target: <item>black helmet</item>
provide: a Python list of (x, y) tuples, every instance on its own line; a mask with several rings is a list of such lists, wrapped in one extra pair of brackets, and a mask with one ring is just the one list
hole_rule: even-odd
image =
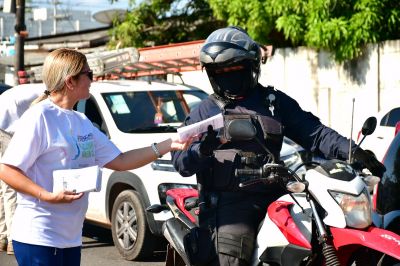
[[(246, 31), (241, 28), (234, 26), (230, 26), (225, 28), (219, 29), (213, 32), (209, 35), (200, 51), (200, 63), (206, 70), (212, 86), (215, 93), (223, 97), (234, 99), (241, 98), (247, 95), (257, 84), (260, 71), (261, 55), (261, 51), (259, 45), (253, 40), (249, 36)], [(238, 66), (242, 68), (241, 73), (236, 72), (220, 71), (221, 69)]]

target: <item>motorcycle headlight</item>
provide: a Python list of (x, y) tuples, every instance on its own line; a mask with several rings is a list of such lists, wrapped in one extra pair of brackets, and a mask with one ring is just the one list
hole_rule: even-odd
[(365, 188), (362, 193), (358, 195), (354, 195), (341, 192), (329, 191), (332, 196), (339, 205), (344, 213), (347, 226), (354, 228), (361, 229), (368, 227), (372, 223), (371, 212), (371, 204), (369, 194)]

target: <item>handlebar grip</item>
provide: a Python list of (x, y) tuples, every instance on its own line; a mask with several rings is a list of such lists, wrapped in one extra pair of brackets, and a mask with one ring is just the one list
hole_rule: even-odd
[(262, 168), (258, 169), (236, 169), (235, 171), (235, 175), (236, 177), (243, 176), (262, 176)]

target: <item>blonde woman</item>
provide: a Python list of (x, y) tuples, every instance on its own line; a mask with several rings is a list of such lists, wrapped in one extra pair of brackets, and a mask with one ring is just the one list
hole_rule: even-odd
[[(126, 170), (140, 167), (156, 159), (157, 157), (173, 150), (185, 150), (192, 140), (182, 143), (178, 140), (168, 139), (159, 143), (154, 147), (146, 147), (128, 151), (123, 153), (82, 114), (73, 110), (73, 106), (80, 100), (88, 98), (90, 85), (92, 81), (92, 72), (89, 68), (86, 57), (80, 52), (69, 49), (59, 49), (50, 53), (45, 59), (42, 76), (46, 87), (43, 95), (38, 97), (35, 104), (21, 117), (20, 123), (1, 161), (0, 168), (0, 178), (14, 188), (18, 193), (18, 205), (14, 215), (12, 227), (12, 236), (15, 255), (19, 265), (48, 265), (69, 266), (80, 265), (81, 253), (81, 237), (84, 218), (88, 203), (88, 193), (76, 193), (69, 191), (52, 192), (52, 174), (54, 170), (81, 168), (96, 165), (116, 170)], [(77, 153), (77, 147), (85, 151)]]

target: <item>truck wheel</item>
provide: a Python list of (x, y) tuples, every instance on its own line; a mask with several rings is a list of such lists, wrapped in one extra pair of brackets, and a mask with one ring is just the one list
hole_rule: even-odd
[(125, 190), (118, 195), (113, 205), (111, 221), (112, 225), (112, 236), (114, 244), (124, 259), (129, 260), (133, 260), (142, 259), (153, 254), (155, 243), (155, 236), (151, 233), (146, 219), (145, 212), (138, 193), (133, 190)]

